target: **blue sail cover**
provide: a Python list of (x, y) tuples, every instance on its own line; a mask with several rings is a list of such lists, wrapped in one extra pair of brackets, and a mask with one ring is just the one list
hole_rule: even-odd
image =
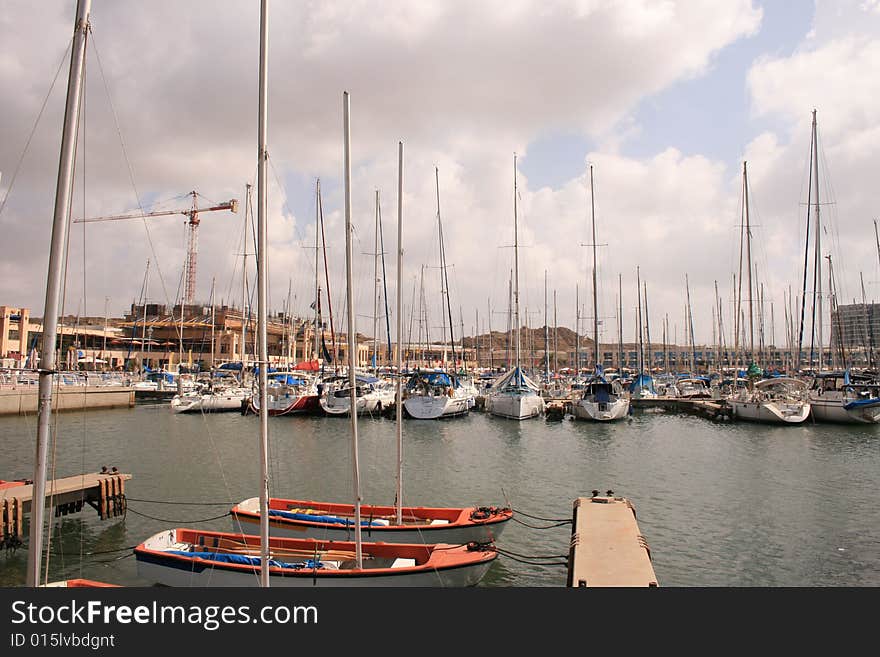
[[(166, 554), (178, 555), (190, 558), (198, 558), (212, 561), (220, 563), (227, 563), (243, 565), (259, 566), (261, 563), (261, 558), (256, 556), (222, 553), (208, 552), (192, 552), (177, 550), (168, 550)], [(279, 561), (271, 558), (268, 563), (271, 567), (275, 567), (289, 569), (307, 569), (324, 568), (323, 563), (309, 559), (303, 562), (288, 563)]]
[[(269, 515), (292, 519), (331, 524), (354, 525), (354, 521), (351, 519), (328, 515), (321, 515), (274, 510), (269, 509)], [(376, 520), (372, 521), (366, 520), (361, 520), (361, 526), (384, 526), (386, 523)]]
[(443, 372), (419, 372), (413, 376), (411, 383), (414, 384), (418, 381), (423, 381), (431, 385), (438, 386), (453, 386), (452, 381), (449, 375)]
[(640, 389), (645, 389), (655, 393), (653, 377), (646, 374), (639, 374), (631, 384), (629, 389), (632, 393)]

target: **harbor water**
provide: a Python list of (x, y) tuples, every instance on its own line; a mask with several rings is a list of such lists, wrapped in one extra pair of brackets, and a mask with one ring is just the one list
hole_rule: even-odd
[[(488, 587), (564, 587), (574, 499), (597, 490), (631, 500), (661, 587), (871, 587), (880, 585), (880, 447), (878, 426), (814, 424), (782, 426), (721, 422), (684, 414), (637, 410), (625, 421), (599, 424), (568, 419), (504, 420), (474, 411), (464, 417), (441, 421), (403, 420), (403, 503), (424, 506), (509, 505), (517, 512), (497, 543), (503, 551), (480, 585)], [(138, 576), (131, 548), (159, 530), (180, 526), (233, 530), (228, 507), (259, 492), (259, 419), (234, 413), (185, 415), (172, 413), (166, 403), (124, 409), (61, 413), (53, 416), (56, 443), (50, 456), (50, 478), (98, 471), (105, 465), (133, 475), (126, 485), (129, 506), (125, 517), (101, 520), (92, 508), (54, 520), (49, 547), (49, 580), (84, 577), (130, 586), (151, 586)], [(346, 502), (353, 501), (351, 424), (348, 418), (298, 416), (269, 418), (271, 496)], [(394, 504), (397, 470), (396, 424), (392, 418), (362, 418), (358, 424), (361, 491), (364, 503)], [(32, 478), (37, 417), (0, 417), (0, 479)], [(26, 547), (0, 555), (0, 586), (24, 586)]]

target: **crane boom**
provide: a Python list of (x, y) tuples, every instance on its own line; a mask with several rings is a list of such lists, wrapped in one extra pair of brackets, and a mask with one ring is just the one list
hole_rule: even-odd
[(194, 303), (197, 253), (197, 229), (200, 222), (199, 213), (212, 211), (229, 210), (236, 214), (238, 207), (238, 200), (234, 199), (208, 207), (199, 208), (197, 202), (197, 193), (193, 191), (188, 194), (193, 197), (191, 207), (182, 209), (147, 212), (136, 212), (98, 217), (74, 219), (72, 223), (86, 223), (104, 221), (112, 221), (174, 215), (182, 215), (187, 216), (189, 229), (188, 233), (186, 261), (185, 266), (185, 304), (191, 305)]

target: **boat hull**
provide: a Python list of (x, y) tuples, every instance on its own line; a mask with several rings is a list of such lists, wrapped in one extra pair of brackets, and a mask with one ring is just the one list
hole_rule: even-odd
[(839, 396), (834, 396), (826, 392), (824, 395), (811, 396), (810, 400), (812, 417), (817, 421), (832, 423), (863, 424), (873, 424), (880, 423), (880, 399), (872, 399), (865, 403), (846, 399)]
[(486, 399), (486, 410), (492, 415), (509, 419), (521, 420), (539, 417), (545, 411), (545, 403), (543, 398), (536, 394), (511, 394), (507, 392), (502, 392), (488, 395)]
[(469, 413), (470, 407), (467, 397), (450, 397), (442, 395), (413, 395), (406, 398), (403, 403), (405, 411), (410, 418), (417, 419), (436, 419), (461, 416)]
[[(487, 543), (496, 541), (513, 515), (512, 510), (493, 507), (438, 508), (426, 507), (404, 507), (401, 514), (407, 521), (402, 525), (393, 524), (385, 519), (394, 519), (395, 507), (361, 505), (361, 521), (367, 525), (362, 528), (362, 539), (374, 542), (428, 544), (440, 543), (463, 544), (472, 542)], [(271, 536), (342, 541), (354, 540), (354, 523), (341, 521), (354, 517), (354, 505), (271, 498), (269, 502), (270, 514), (269, 528)], [(234, 520), (256, 527), (260, 523), (259, 498), (251, 498), (236, 505), (231, 511)], [(307, 510), (315, 517), (337, 516), (337, 522), (320, 522), (308, 520), (305, 514), (293, 514), (290, 510)]]
[(181, 397), (177, 396), (171, 400), (171, 410), (176, 413), (221, 412), (239, 411), (250, 390), (237, 392), (206, 394), (190, 397), (186, 395)]
[(733, 418), (739, 420), (758, 422), (782, 424), (800, 424), (806, 421), (811, 411), (811, 404), (804, 402), (788, 402), (766, 401), (759, 402), (736, 400), (729, 400), (729, 404)]
[[(350, 568), (355, 543), (343, 541), (318, 541), (307, 539), (270, 538), (270, 553), (274, 562), (269, 569), (270, 587), (425, 587), (429, 586), (464, 587), (477, 585), (498, 555), (493, 549), (482, 547), (471, 549), (466, 546), (364, 543), (362, 548), (364, 557), (364, 568)], [(162, 531), (135, 547), (138, 575), (145, 580), (168, 586), (203, 587), (257, 587), (260, 581), (260, 563), (251, 563), (259, 553), (260, 537), (220, 532), (174, 529)], [(204, 556), (216, 553), (205, 547), (216, 542), (243, 546), (245, 554), (234, 555), (249, 563), (214, 561)], [(292, 567), (291, 555), (297, 553), (298, 567)], [(315, 567), (313, 554), (324, 567)], [(190, 548), (198, 548), (197, 553), (185, 552)]]
[(577, 419), (595, 421), (612, 421), (624, 419), (628, 416), (630, 405), (629, 400), (625, 399), (619, 399), (608, 402), (601, 402), (584, 399), (580, 399), (572, 406), (573, 414)]

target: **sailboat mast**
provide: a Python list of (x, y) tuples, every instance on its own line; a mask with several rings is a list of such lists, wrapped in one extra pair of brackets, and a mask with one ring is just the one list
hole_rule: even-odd
[(319, 348), (320, 310), (320, 294), (321, 288), (319, 280), (319, 243), (320, 231), (318, 230), (320, 221), (320, 212), (318, 200), (318, 190), (316, 185), (316, 216), (315, 255), (315, 301), (314, 332), (313, 359), (318, 359), (320, 352)]
[(260, 18), (259, 110), (258, 141), (258, 226), (257, 234), (258, 270), (258, 309), (257, 313), (259, 354), (259, 375), (260, 455), (261, 472), (260, 477), (260, 583), (262, 587), (269, 587), (269, 502), (268, 449), (268, 389), (267, 310), (267, 216), (267, 116), (268, 96), (267, 92), (268, 34), (267, 0), (262, 0)]
[(638, 365), (639, 375), (643, 374), (644, 369), (643, 364), (643, 353), (642, 330), (641, 298), (640, 289), (641, 285), (639, 268), (637, 265), (637, 298), (638, 302), (637, 306), (637, 320), (638, 342), (639, 346), (638, 353)]
[(513, 290), (514, 300), (515, 341), (515, 364), (519, 369), (521, 356), (520, 351), (520, 326), (519, 307), (518, 240), (517, 213), (517, 198), (518, 192), (517, 185), (516, 154), (514, 154), (514, 286)]
[(654, 362), (650, 334), (650, 327), (647, 290), (647, 283), (643, 281), (644, 311), (645, 334), (646, 342), (646, 356), (648, 373), (651, 374)]
[(622, 274), (619, 274), (618, 310), (618, 365), (620, 378), (623, 378), (623, 374), (622, 369), (624, 365), (623, 342), (623, 322), (622, 313), (623, 309), (622, 292)]
[(344, 202), (346, 245), (346, 263), (348, 343), (349, 376), (352, 442), (353, 487), (355, 511), (354, 526), (356, 550), (356, 565), (358, 569), (363, 567), (361, 528), (361, 498), (359, 480), (357, 402), (356, 367), (356, 329), (354, 308), (352, 271), (351, 200), (351, 176), (349, 94), (346, 90), (343, 94), (344, 137)]
[(744, 160), (743, 165), (743, 190), (745, 221), (746, 253), (746, 260), (748, 271), (748, 290), (749, 328), (750, 333), (749, 340), (749, 354), (750, 364), (755, 361), (754, 348), (754, 324), (752, 270), (751, 249), (751, 242), (750, 219), (748, 195), (747, 164)]
[(812, 121), (813, 163), (813, 175), (815, 183), (814, 229), (815, 239), (815, 271), (816, 291), (815, 296), (817, 304), (818, 323), (817, 327), (818, 349), (819, 360), (818, 371), (822, 370), (824, 362), (823, 353), (823, 312), (821, 266), (821, 245), (820, 210), (817, 129), (816, 110), (814, 108)]
[(404, 144), (400, 140), (398, 158), (398, 233), (397, 264), (397, 356), (396, 419), (397, 449), (398, 471), (396, 493), (396, 524), (402, 525), (402, 469), (403, 459), (402, 418), (403, 403), (402, 394), (403, 389), (402, 372), (402, 263), (403, 252), (402, 237), (403, 199), (403, 178)]
[(590, 169), (591, 212), (592, 224), (592, 252), (593, 256), (592, 279), (593, 311), (593, 330), (594, 352), (594, 367), (598, 367), (599, 361), (598, 324), (597, 291), (597, 247), (596, 238), (595, 215), (594, 190), (593, 179), (593, 168), (591, 164)]
[(249, 313), (246, 312), (247, 302), (247, 246), (248, 224), (249, 208), (252, 213), (252, 192), (250, 184), (246, 184), (246, 203), (244, 216), (243, 239), (242, 268), (242, 289), (241, 293), (242, 303), (241, 312), (242, 316), (241, 335), (241, 347), (242, 373), (244, 373), (247, 367), (246, 358), (246, 330)]
[(26, 577), (26, 586), (38, 587), (40, 576), (40, 564), (42, 556), (44, 513), (52, 398), (53, 373), (56, 368), (56, 345), (65, 248), (67, 241), (73, 184), (76, 143), (85, 61), (86, 43), (91, 0), (78, 0), (75, 22), (57, 183), (44, 312), (43, 342), (39, 374), (39, 413), (34, 476), (33, 501), (30, 518), (30, 530)]
[(322, 200), (320, 189), (320, 178), (316, 182), (317, 194), (318, 214), (320, 226), (326, 289), (327, 295), (327, 302), (330, 325), (332, 349), (332, 357), (334, 365), (334, 370), (338, 368), (338, 352), (336, 342), (336, 334), (333, 320), (332, 301), (326, 252), (326, 242), (324, 228)]
[(575, 346), (573, 362), (574, 366), (575, 376), (579, 375), (579, 322), (580, 318), (579, 299), (579, 285), (576, 283), (576, 297), (575, 330)]
[(547, 272), (545, 269), (544, 292), (544, 317), (545, 321), (544, 336), (545, 374), (545, 379), (549, 384), (550, 378), (549, 355), (549, 330), (547, 308)]
[(379, 278), (378, 274), (379, 242), (379, 190), (375, 190), (375, 219), (374, 242), (374, 301), (373, 324), (373, 370), (376, 371), (378, 367), (378, 318), (379, 296)]

